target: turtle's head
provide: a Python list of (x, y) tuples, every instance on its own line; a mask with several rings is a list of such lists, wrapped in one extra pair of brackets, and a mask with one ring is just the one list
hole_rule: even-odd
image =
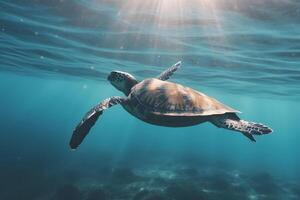
[(132, 87), (138, 83), (138, 81), (130, 74), (125, 72), (117, 71), (112, 71), (107, 78), (114, 87), (121, 91), (127, 96), (128, 96), (130, 92)]

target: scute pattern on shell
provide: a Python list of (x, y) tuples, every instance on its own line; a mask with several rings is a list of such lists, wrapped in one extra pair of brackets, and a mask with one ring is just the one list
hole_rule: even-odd
[(166, 81), (162, 81), (157, 79), (147, 79), (137, 84), (137, 85), (132, 88), (131, 98), (136, 98), (139, 104), (140, 104), (146, 109), (158, 114), (169, 115), (182, 115), (187, 116), (204, 115), (202, 116), (211, 115), (229, 113), (240, 112), (233, 109), (204, 94), (187, 87), (182, 86), (182, 85)]

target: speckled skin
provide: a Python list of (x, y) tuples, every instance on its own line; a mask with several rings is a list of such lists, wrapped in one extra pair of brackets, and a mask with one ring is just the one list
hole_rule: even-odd
[(222, 104), (216, 100), (190, 88), (181, 86), (182, 85), (166, 81), (162, 81), (157, 79), (147, 79), (137, 84), (131, 89), (131, 92), (128, 96), (128, 100), (122, 104), (125, 110), (134, 116), (148, 123), (162, 126), (177, 127), (182, 127), (196, 125), (210, 120), (212, 116), (227, 113), (231, 113), (240, 112)]

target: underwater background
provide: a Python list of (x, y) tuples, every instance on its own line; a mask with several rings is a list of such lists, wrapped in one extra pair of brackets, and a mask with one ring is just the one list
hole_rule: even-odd
[[(128, 200), (197, 200), (274, 199), (279, 200), (300, 199), (300, 146), (299, 116), (300, 109), (300, 1), (296, 0), (144, 0), (119, 1), (115, 0), (0, 0), (0, 200), (7, 200)], [(129, 72), (139, 80), (155, 76), (179, 60), (183, 62), (182, 67), (172, 76), (170, 80), (199, 90), (242, 112), (239, 116), (246, 120), (263, 123), (275, 130), (272, 134), (256, 137), (257, 142), (253, 143), (237, 132), (219, 129), (208, 123), (185, 128), (169, 128), (150, 125), (136, 119), (119, 106), (112, 107), (103, 114), (80, 147), (75, 151), (71, 151), (68, 144), (74, 128), (88, 110), (102, 100), (114, 95), (123, 95), (105, 80), (110, 71), (117, 70)]]

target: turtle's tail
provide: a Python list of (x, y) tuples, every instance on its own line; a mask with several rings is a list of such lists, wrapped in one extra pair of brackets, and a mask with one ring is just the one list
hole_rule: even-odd
[(235, 114), (232, 113), (228, 114), (216, 116), (212, 119), (212, 123), (218, 127), (236, 131), (240, 132), (252, 141), (256, 143), (255, 137), (254, 139), (253, 135), (262, 135), (270, 133), (274, 131), (270, 128), (262, 124), (253, 122), (249, 122), (244, 120), (239, 119), (239, 117)]

